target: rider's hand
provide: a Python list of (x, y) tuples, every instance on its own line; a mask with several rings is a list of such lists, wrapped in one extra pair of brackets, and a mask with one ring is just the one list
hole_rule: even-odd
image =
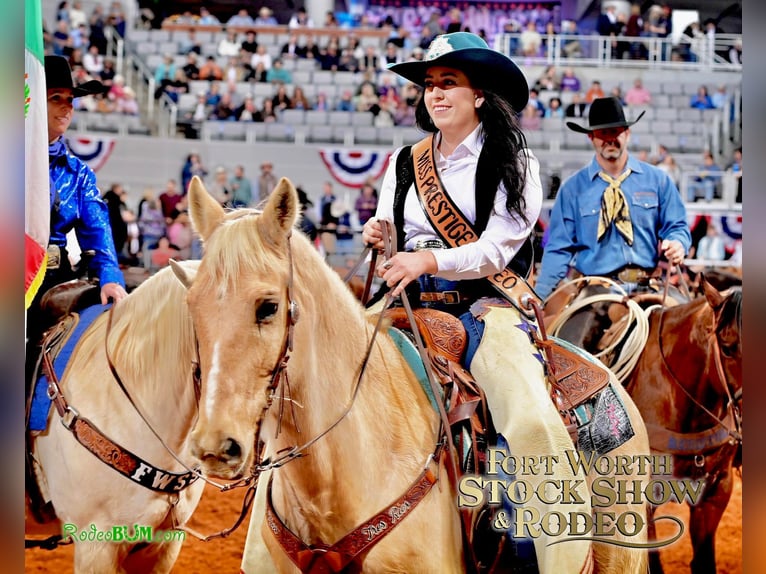
[(128, 295), (124, 288), (118, 283), (113, 282), (102, 285), (100, 292), (101, 301), (102, 305), (107, 304), (110, 298), (116, 303), (124, 298)]
[(435, 258), (432, 252), (428, 251), (422, 251), (418, 252), (404, 252), (398, 253), (390, 259), (378, 266), (377, 271), (378, 275), (384, 279), (389, 287), (393, 288), (391, 295), (395, 297), (399, 296), (406, 286), (421, 275), (426, 273), (435, 274), (438, 270), (438, 266)]
[(382, 227), (380, 223), (376, 218), (372, 217), (364, 224), (362, 235), (364, 245), (373, 247), (374, 248), (380, 250), (384, 249), (383, 237), (382, 232)]
[(685, 250), (682, 244), (677, 240), (666, 240), (668, 239), (662, 241), (661, 248), (662, 253), (671, 265), (678, 265), (683, 262), (685, 254)]

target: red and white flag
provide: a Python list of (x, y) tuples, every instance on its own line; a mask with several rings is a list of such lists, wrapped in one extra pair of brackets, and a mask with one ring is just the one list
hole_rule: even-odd
[(46, 249), (49, 238), (50, 214), (50, 206), (47, 123), (47, 97), (45, 81), (41, 5), (40, 0), (25, 0), (25, 309), (31, 304), (44, 278), (46, 265)]

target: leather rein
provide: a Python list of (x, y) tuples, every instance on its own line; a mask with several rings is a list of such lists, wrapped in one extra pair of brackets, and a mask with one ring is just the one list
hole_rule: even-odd
[[(661, 307), (658, 328), (658, 347), (663, 366), (670, 376), (670, 380), (681, 389), (690, 401), (714, 420), (716, 424), (708, 430), (698, 434), (704, 439), (704, 435), (715, 434), (718, 427), (725, 429), (727, 435), (716, 444), (712, 445), (710, 449), (719, 447), (726, 442), (742, 442), (742, 431), (741, 424), (742, 420), (739, 405), (742, 399), (742, 392), (740, 388), (732, 394), (723, 367), (721, 355), (723, 354), (718, 337), (718, 326), (711, 332), (708, 339), (712, 354), (717, 379), (726, 396), (726, 413), (723, 419), (706, 407), (689, 392), (673, 371), (669, 364), (663, 348), (663, 327), (665, 308)], [(741, 329), (739, 329), (739, 336), (741, 345)], [(734, 320), (738, 320), (740, 310)], [(730, 427), (733, 421), (734, 429)]]

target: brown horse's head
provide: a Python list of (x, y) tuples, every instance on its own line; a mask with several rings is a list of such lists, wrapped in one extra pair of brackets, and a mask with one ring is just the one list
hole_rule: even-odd
[(190, 213), (193, 225), (205, 243), (205, 253), (195, 278), (190, 277), (181, 267), (174, 265), (175, 274), (188, 290), (187, 298), (198, 342), (201, 377), (199, 416), (191, 436), (191, 453), (202, 462), (204, 473), (225, 478), (241, 477), (252, 464), (260, 425), (270, 403), (275, 371), (284, 357), (290, 319), (288, 286), (291, 276), (288, 242), (299, 211), (298, 197), (292, 183), (283, 178), (271, 195), (262, 213), (248, 209), (225, 212), (218, 202), (210, 196), (199, 179), (194, 177), (189, 188)]
[(741, 312), (742, 300), (742, 293), (741, 288), (733, 287), (721, 293), (702, 276), (700, 284), (706, 299), (713, 311), (714, 317), (714, 334), (725, 382), (733, 395), (741, 391), (742, 383), (742, 316)]

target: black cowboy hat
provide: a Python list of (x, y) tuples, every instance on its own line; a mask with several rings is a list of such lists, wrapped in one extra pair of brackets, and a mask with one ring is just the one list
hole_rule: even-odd
[(68, 61), (64, 56), (46, 55), (44, 59), (46, 87), (46, 89), (65, 88), (71, 89), (75, 98), (84, 96), (101, 94), (107, 91), (108, 87), (96, 80), (91, 80), (75, 87), (73, 83), (72, 74)]
[(469, 32), (456, 32), (437, 36), (431, 43), (423, 60), (388, 65), (388, 69), (420, 86), (424, 86), (426, 72), (430, 67), (439, 66), (452, 67), (463, 71), (470, 78), (473, 88), (484, 89), (497, 93), (507, 99), (515, 111), (521, 112), (527, 104), (529, 97), (528, 83), (520, 68), (508, 57), (490, 48), (482, 38)]
[(590, 107), (588, 118), (589, 127), (582, 126), (574, 122), (567, 122), (566, 125), (572, 130), (581, 133), (590, 133), (596, 130), (620, 127), (629, 127), (641, 119), (645, 112), (644, 110), (634, 121), (626, 121), (623, 108), (618, 98), (614, 97), (607, 97), (594, 99)]

